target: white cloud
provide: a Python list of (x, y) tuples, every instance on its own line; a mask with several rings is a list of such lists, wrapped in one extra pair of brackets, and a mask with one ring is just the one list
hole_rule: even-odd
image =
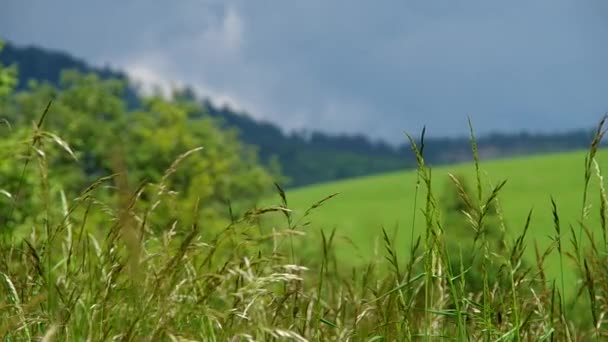
[(159, 64), (144, 60), (140, 60), (138, 61), (133, 61), (128, 64), (124, 65), (126, 71), (129, 76), (129, 78), (137, 84), (140, 91), (142, 91), (144, 95), (150, 95), (159, 90), (166, 96), (169, 95), (172, 87), (172, 82), (170, 77), (162, 74), (162, 70), (159, 66)]
[(215, 106), (228, 106), (234, 110), (242, 111), (247, 109), (235, 98), (229, 94), (216, 91), (198, 81), (192, 84), (175, 81), (175, 76), (164, 67), (168, 65), (166, 60), (158, 58), (144, 58), (125, 65), (125, 69), (130, 79), (138, 85), (138, 89), (145, 95), (151, 95), (159, 91), (165, 96), (170, 96), (172, 89), (178, 89), (187, 86), (194, 90), (197, 95), (208, 98)]

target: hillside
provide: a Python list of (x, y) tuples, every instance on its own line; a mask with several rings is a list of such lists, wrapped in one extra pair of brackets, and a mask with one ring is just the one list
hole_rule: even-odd
[[(174, 95), (184, 97), (201, 103), (205, 111), (199, 115), (209, 115), (221, 121), (224, 126), (238, 130), (241, 138), (245, 143), (259, 147), (259, 155), (264, 162), (269, 163), (276, 158), (282, 166), (283, 173), (290, 179), (288, 186), (295, 186), (346, 178), (406, 168), (412, 165), (413, 160), (406, 160), (398, 149), (381, 142), (372, 142), (362, 135), (351, 136), (347, 135), (329, 135), (314, 131), (308, 136), (296, 133), (286, 134), (277, 126), (269, 122), (256, 120), (246, 113), (236, 112), (229, 108), (215, 106), (207, 99), (197, 97), (187, 88), (183, 90), (176, 90)], [(140, 99), (137, 88), (124, 72), (110, 69), (94, 67), (84, 61), (64, 52), (45, 49), (33, 46), (21, 47), (8, 42), (0, 53), (0, 63), (6, 65), (17, 65), (19, 72), (18, 89), (25, 89), (32, 80), (49, 82), (54, 85), (59, 85), (62, 71), (72, 69), (85, 73), (95, 73), (104, 78), (120, 79), (130, 85), (126, 89), (126, 99), (131, 107), (136, 107)]]
[[(383, 256), (382, 226), (391, 234), (397, 228), (396, 241), (401, 257), (406, 258), (412, 236), (417, 236), (424, 231), (424, 215), (420, 212), (424, 209), (426, 193), (422, 184), (418, 196), (418, 203), (415, 208), (416, 172), (408, 171), (361, 178), (302, 188), (287, 192), (288, 206), (292, 209), (297, 220), (312, 204), (334, 193), (340, 193), (315, 211), (304, 221), (312, 221), (315, 227), (321, 227), (327, 231), (336, 228), (338, 257), (344, 262), (357, 264), (368, 259), (377, 253)], [(486, 196), (490, 191), (490, 183), (496, 185), (503, 180), (508, 180), (498, 196), (507, 227), (509, 238), (513, 239), (522, 232), (529, 210), (533, 209), (532, 221), (526, 242), (526, 255), (532, 263), (534, 255), (534, 242), (538, 243), (541, 250), (549, 246), (554, 229), (550, 197), (555, 197), (563, 227), (571, 225), (579, 232), (578, 222), (581, 212), (585, 152), (571, 152), (567, 153), (484, 162), (481, 165)], [(433, 194), (439, 199), (449, 187), (453, 187), (448, 178), (448, 173), (465, 176), (470, 184), (474, 184), (474, 165), (466, 164), (433, 168)], [(589, 196), (591, 200), (590, 227), (599, 237), (598, 182), (594, 174), (589, 189)], [(560, 268), (556, 257), (550, 256), (547, 262), (547, 270), (555, 276)], [(601, 150), (597, 158), (601, 169), (608, 169), (608, 156)], [(272, 199), (271, 203), (279, 204), (279, 199)], [(317, 232), (312, 231), (310, 235), (317, 237)], [(412, 225), (415, 211), (416, 223)], [(312, 246), (309, 252), (313, 252), (316, 246)], [(568, 233), (564, 238), (571, 239)], [(470, 238), (475, 234), (471, 230)]]
[[(187, 88), (175, 92), (175, 96), (184, 96), (197, 101), (203, 105), (204, 112), (199, 115), (209, 115), (220, 120), (224, 126), (236, 129), (245, 143), (258, 147), (260, 157), (267, 164), (271, 164), (274, 159), (281, 165), (283, 173), (291, 180), (284, 186), (294, 187), (387, 172), (413, 168), (415, 163), (407, 144), (396, 147), (380, 141), (373, 142), (364, 135), (339, 135), (320, 132), (299, 133), (295, 132), (287, 133), (271, 122), (255, 120), (245, 112), (237, 112), (227, 107), (216, 107), (206, 98), (199, 98)], [(16, 65), (19, 70), (19, 89), (26, 88), (30, 80), (46, 81), (58, 86), (62, 70), (74, 69), (87, 73), (91, 72), (99, 74), (104, 78), (116, 78), (129, 83), (126, 73), (108, 68), (94, 67), (68, 53), (35, 47), (22, 47), (8, 43), (0, 54), (0, 63), (7, 65)], [(592, 132), (585, 130), (574, 131), (542, 135), (526, 132), (485, 135), (479, 138), (480, 155), (489, 158), (501, 158), (509, 156), (572, 150), (585, 147)], [(437, 165), (461, 162), (470, 160), (468, 137), (446, 138), (434, 137), (431, 131), (426, 140), (426, 162)], [(136, 107), (140, 99), (135, 85), (131, 83), (125, 94), (128, 105)]]
[[(0, 162), (1, 281), (7, 310), (0, 311), (1, 333), (13, 340), (48, 340), (85, 336), (99, 340), (148, 336), (155, 340), (228, 340), (232, 339), (273, 340), (288, 337), (298, 341), (343, 340), (386, 341), (458, 336), (459, 340), (509, 340), (520, 335), (527, 339), (600, 339), (601, 318), (608, 311), (605, 260), (607, 247), (606, 194), (582, 152), (489, 161), (497, 156), (572, 148), (590, 143), (585, 132), (545, 136), (490, 136), (479, 138), (486, 206), (477, 207), (472, 164), (461, 164), (433, 168), (432, 194), (438, 201), (429, 201), (424, 186), (417, 192), (415, 171), (381, 174), (289, 190), (286, 198), (279, 185), (279, 200), (265, 197), (277, 176), (261, 166), (256, 155), (232, 133), (220, 128), (210, 115), (235, 128), (234, 117), (175, 99), (155, 97), (135, 111), (128, 110), (119, 82), (73, 72), (64, 74), (61, 90), (47, 85), (14, 94), (15, 75), (0, 65), (0, 100), (5, 117)], [(358, 160), (365, 168), (379, 160), (380, 151), (356, 137), (340, 140), (315, 132), (279, 146), (288, 156), (305, 152), (306, 159), (281, 160), (287, 167), (312, 165), (309, 170), (330, 180), (339, 164), (352, 175)], [(434, 164), (471, 159), (467, 140), (463, 139), (427, 139), (423, 154)], [(521, 234), (529, 207), (535, 208), (526, 240), (506, 243), (495, 234), (501, 213), (505, 217), (509, 241)], [(449, 172), (461, 177), (469, 197), (462, 201), (446, 179)], [(497, 194), (503, 209), (498, 212), (487, 198), (492, 186), (507, 178), (508, 184)], [(580, 215), (584, 171), (591, 179), (587, 215)], [(268, 147), (285, 135), (268, 124)], [(268, 204), (282, 202), (293, 211), (275, 207), (249, 207), (264, 201)], [(260, 139), (252, 130), (243, 130), (242, 139)], [(485, 229), (478, 243), (471, 243), (479, 226)], [(354, 153), (353, 161), (327, 148)], [(422, 236), (422, 243), (410, 249), (412, 239)], [(51, 93), (55, 101), (40, 115)], [(472, 208), (469, 222), (461, 213)], [(597, 160), (605, 167), (602, 152)], [(482, 210), (484, 220), (475, 221)]]

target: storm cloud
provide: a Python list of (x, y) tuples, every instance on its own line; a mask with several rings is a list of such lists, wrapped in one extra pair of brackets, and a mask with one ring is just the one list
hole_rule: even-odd
[(361, 133), (393, 142), (402, 142), (404, 131), (416, 132), (425, 124), (432, 136), (467, 134), (467, 116), (471, 117), (478, 132), (549, 131), (591, 127), (608, 109), (608, 3), (603, 0), (578, 1), (574, 0), (454, 1), (443, 0), (361, 1), (228, 1), (181, 0), (177, 1), (110, 0), (102, 1), (62, 0), (8, 0), (0, 8), (0, 37), (19, 45), (34, 44), (48, 48), (64, 50), (98, 65), (108, 64), (125, 70), (134, 78), (146, 84), (188, 84), (204, 96), (246, 111), (255, 117), (271, 120), (287, 130), (306, 128), (331, 132)]

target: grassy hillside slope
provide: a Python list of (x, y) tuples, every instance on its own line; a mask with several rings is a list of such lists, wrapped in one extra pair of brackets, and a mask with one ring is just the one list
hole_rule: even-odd
[[(305, 218), (313, 222), (315, 229), (321, 227), (326, 230), (336, 229), (338, 258), (343, 262), (356, 264), (367, 261), (375, 254), (385, 255), (381, 229), (383, 225), (389, 233), (395, 232), (396, 244), (400, 249), (402, 258), (406, 258), (409, 250), (413, 227), (415, 237), (423, 233), (425, 224), (423, 214), (426, 192), (421, 184), (418, 194), (418, 201), (415, 208), (416, 172), (408, 171), (336, 182), (293, 190), (287, 193), (288, 205), (297, 217), (301, 216), (312, 204), (333, 193), (340, 193)], [(482, 181), (485, 185), (484, 190), (487, 195), (491, 188), (506, 178), (507, 182), (498, 197), (510, 240), (522, 233), (529, 210), (533, 209), (532, 219), (526, 242), (526, 256), (530, 262), (534, 262), (534, 241), (538, 243), (541, 251), (550, 245), (555, 232), (552, 213), (551, 196), (555, 198), (562, 227), (564, 244), (570, 247), (570, 224), (579, 234), (584, 178), (585, 152), (574, 152), (487, 162), (481, 162)], [(432, 169), (433, 193), (438, 197), (452, 184), (448, 177), (448, 173), (464, 175), (471, 185), (475, 184), (474, 177), (475, 169), (473, 164), (461, 164)], [(602, 237), (599, 222), (599, 189), (597, 176), (592, 174), (588, 201), (591, 205), (588, 221), (598, 240)], [(552, 275), (559, 274), (559, 257), (554, 253), (547, 258), (546, 270)], [(601, 169), (607, 169), (608, 163), (604, 151), (600, 150), (596, 158)], [(413, 224), (414, 212), (417, 212), (415, 224)], [(309, 247), (313, 251), (317, 247)]]

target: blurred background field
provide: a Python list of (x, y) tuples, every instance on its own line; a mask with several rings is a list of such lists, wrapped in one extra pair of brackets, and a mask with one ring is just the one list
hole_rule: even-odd
[[(413, 218), (416, 211), (413, 237), (424, 234), (426, 220), (423, 214), (426, 192), (421, 184), (416, 208), (414, 203), (417, 180), (417, 171), (407, 171), (324, 184), (292, 190), (287, 193), (288, 202), (296, 217), (303, 214), (310, 206), (329, 195), (340, 193), (306, 218), (313, 223), (309, 233), (313, 237), (307, 246), (315, 251), (311, 255), (317, 254), (318, 229), (323, 229), (326, 233), (336, 228), (336, 250), (341, 262), (347, 265), (366, 264), (372, 257), (384, 254), (384, 244), (381, 230), (383, 226), (391, 235), (395, 231), (395, 247), (404, 255), (410, 250)], [(507, 232), (507, 239), (514, 239), (522, 233), (530, 210), (534, 210), (527, 239), (526, 259), (533, 263), (535, 259), (534, 243), (538, 244), (542, 252), (554, 242), (555, 230), (552, 211), (551, 197), (556, 199), (565, 240), (570, 240), (570, 224), (578, 235), (583, 196), (585, 151), (481, 162), (485, 194), (489, 194), (500, 181), (508, 180), (498, 197)], [(439, 198), (456, 188), (449, 178), (448, 173), (465, 177), (470, 185), (469, 190), (475, 191), (475, 169), (472, 163), (432, 168), (434, 195)], [(599, 181), (595, 175), (590, 184), (590, 217), (587, 223), (597, 238), (601, 238)], [(546, 261), (547, 272), (554, 278), (560, 275), (559, 257), (553, 253)], [(568, 284), (574, 284), (577, 276), (570, 264), (565, 273)], [(603, 171), (607, 166), (603, 151), (598, 156), (598, 165)], [(463, 241), (463, 246), (476, 235), (473, 229), (469, 228), (470, 235), (459, 236)], [(267, 204), (280, 203), (275, 195)], [(445, 222), (445, 230), (450, 231), (450, 222)], [(568, 242), (565, 248), (573, 252)], [(576, 291), (573, 285), (569, 290)]]

